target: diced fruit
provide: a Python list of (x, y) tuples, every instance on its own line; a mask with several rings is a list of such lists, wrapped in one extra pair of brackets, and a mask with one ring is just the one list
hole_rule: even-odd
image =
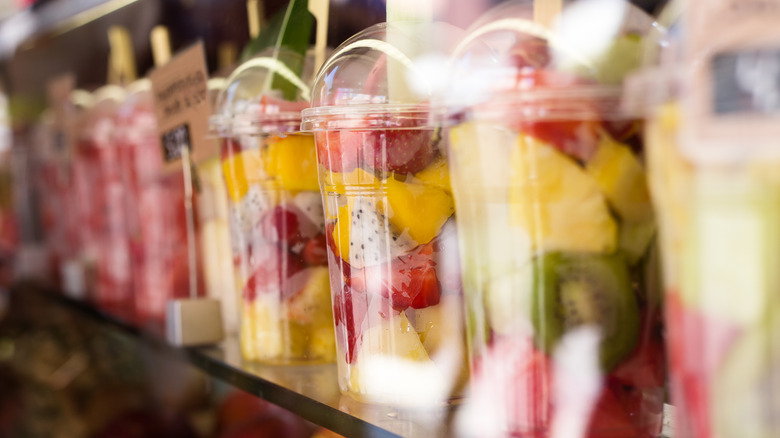
[(327, 257), (326, 238), (324, 234), (319, 234), (305, 243), (301, 256), (304, 262), (311, 266), (320, 266), (327, 265)]
[(512, 65), (519, 69), (527, 67), (534, 69), (543, 69), (550, 63), (551, 57), (548, 44), (546, 39), (532, 37), (528, 37), (522, 39), (513, 46), (511, 50), (511, 56), (513, 61)]
[(224, 138), (221, 147), (220, 151), (221, 155), (221, 159), (224, 160), (232, 156), (240, 153), (242, 148), (240, 143), (238, 140), (231, 138)]
[(250, 301), (244, 301), (242, 313), (240, 342), (243, 356), (251, 360), (274, 359), (279, 358), (283, 351), (283, 339), (279, 324), (281, 314), (280, 303), (277, 297), (270, 295)]
[(329, 320), (327, 325), (319, 326), (312, 331), (309, 346), (309, 352), (311, 357), (319, 359), (323, 361), (333, 361), (335, 358), (335, 353), (336, 349), (335, 344), (335, 337), (332, 324)]
[(394, 233), (385, 216), (380, 213), (383, 209), (373, 199), (367, 198), (354, 197), (347, 200), (347, 204), (340, 207), (333, 236), (338, 255), (353, 267), (358, 269), (368, 266), (380, 265), (416, 246), (406, 235)]
[(530, 321), (534, 274), (534, 264), (529, 261), (521, 266), (503, 273), (499, 273), (484, 283), (484, 304), (490, 326), (492, 330), (499, 334), (508, 335), (512, 333), (531, 333), (531, 321)]
[(308, 268), (309, 272), (306, 283), (297, 293), (290, 297), (287, 306), (287, 314), (290, 319), (303, 324), (308, 324), (323, 325), (331, 320), (331, 303), (329, 283), (329, 275), (327, 267), (314, 267)]
[(222, 165), (227, 192), (230, 198), (234, 202), (240, 202), (249, 190), (250, 186), (260, 182), (264, 175), (262, 159), (259, 150), (253, 149), (248, 149), (238, 153), (234, 153), (223, 160)]
[(454, 296), (442, 296), (439, 304), (428, 307), (413, 310), (414, 320), (414, 326), (425, 348), (431, 355), (435, 355), (440, 349), (447, 346), (452, 347), (454, 343), (460, 343), (462, 332), (461, 327), (462, 305), (460, 297)]
[(611, 216), (603, 195), (594, 180), (570, 158), (548, 145), (525, 136), (518, 136), (517, 147), (511, 158), (513, 172), (509, 195), (511, 223), (524, 228), (531, 237), (536, 248), (546, 251), (560, 250), (565, 251), (607, 253), (614, 251), (617, 241), (617, 228), (614, 220)]
[(665, 370), (665, 354), (664, 347), (661, 341), (657, 339), (649, 338), (643, 340), (631, 356), (615, 368), (609, 377), (625, 385), (645, 389), (662, 388), (664, 384)]
[(387, 205), (389, 212), (388, 218), (393, 226), (402, 233), (406, 232), (417, 244), (425, 244), (431, 241), (439, 232), (444, 224), (454, 212), (454, 203), (451, 195), (439, 188), (413, 183), (402, 182), (392, 178), (388, 178), (385, 183)]
[(416, 332), (404, 314), (399, 315), (383, 320), (378, 324), (371, 327), (363, 333), (358, 357), (365, 357), (371, 355), (386, 355), (415, 360), (424, 361), (430, 360), (428, 355)]
[(297, 208), (305, 219), (312, 224), (313, 230), (317, 233), (321, 232), (324, 228), (324, 223), (325, 221), (322, 200), (319, 191), (303, 191), (292, 197), (292, 202)]
[(345, 284), (342, 291), (334, 296), (333, 301), (333, 312), (336, 329), (337, 342), (341, 343), (342, 349), (346, 351), (346, 362), (352, 364), (355, 359), (355, 350), (358, 338), (358, 331), (362, 329), (368, 307), (369, 298), (365, 291), (359, 290), (353, 290), (350, 286)]
[(305, 267), (300, 259), (282, 248), (274, 245), (268, 245), (258, 249), (254, 255), (258, 258), (257, 267), (247, 282), (244, 291), (244, 297), (245, 301), (251, 301), (260, 295), (270, 294), (279, 299), (279, 297), (285, 298), (293, 295), (300, 290), (306, 280), (305, 276), (297, 276)]
[(636, 264), (646, 253), (656, 234), (656, 225), (653, 218), (637, 223), (622, 223), (619, 229), (619, 246), (625, 256), (628, 263), (632, 266)]
[(485, 202), (495, 200), (504, 203), (506, 198), (510, 179), (510, 163), (506, 158), (516, 146), (516, 134), (509, 129), (500, 125), (474, 122), (468, 122), (452, 127), (449, 131), (450, 135), (451, 161), (450, 171), (453, 172), (452, 184), (461, 197), (468, 200), (472, 199)]
[(325, 172), (324, 183), (326, 190), (344, 195), (349, 191), (364, 191), (370, 193), (380, 188), (380, 181), (374, 175), (374, 174), (360, 168), (357, 168), (348, 173), (330, 172)]
[(383, 172), (393, 172), (403, 174), (413, 174), (425, 169), (434, 157), (436, 152), (434, 145), (434, 131), (427, 129), (390, 129), (362, 132), (342, 133), (342, 140), (346, 134), (360, 137), (364, 146), (363, 153), (365, 162), (368, 167)]
[(362, 270), (352, 269), (350, 283), (354, 289), (382, 296), (391, 300), (394, 309), (402, 311), (409, 307), (418, 309), (438, 304), (440, 297), (440, 288), (433, 262), (429, 255), (423, 254), (419, 250), (413, 253), (405, 254), (392, 260), (389, 265), (376, 265)]
[(450, 182), (449, 168), (446, 160), (442, 155), (434, 160), (431, 164), (421, 171), (415, 174), (415, 176), (422, 184), (439, 188), (450, 194), (452, 193)]
[(615, 396), (609, 388), (604, 388), (600, 397), (593, 411), (588, 427), (587, 438), (635, 438), (641, 436), (633, 423), (631, 418), (625, 408)]
[(350, 131), (343, 131), (332, 130), (328, 131), (320, 132), (315, 133), (316, 148), (318, 161), (328, 170), (334, 172), (350, 172), (355, 169), (362, 158), (361, 154), (362, 144), (361, 138), (350, 135)]
[[(561, 104), (570, 118), (528, 116), (521, 110), (507, 109), (506, 113), (509, 118), (508, 125), (521, 134), (533, 137), (556, 148), (565, 154), (580, 160), (587, 161), (597, 148), (603, 126), (603, 119), (596, 101), (571, 97), (545, 100), (541, 97), (534, 102), (536, 114), (543, 114), (548, 108), (551, 114), (561, 113)], [(516, 80), (516, 92), (547, 92), (551, 95), (568, 93), (573, 88), (590, 84), (587, 80), (580, 76), (552, 70), (521, 71)]]
[(629, 147), (615, 141), (605, 134), (602, 138), (595, 154), (586, 166), (587, 172), (596, 182), (613, 208), (619, 215), (622, 220), (628, 222), (643, 222), (652, 218), (653, 212), (647, 185), (646, 175), (643, 166)]
[(274, 178), (282, 189), (292, 191), (304, 190), (317, 192), (319, 188), (317, 176), (318, 172), (316, 152), (313, 137), (308, 135), (293, 134), (285, 137), (270, 139), (263, 153), (263, 158), (266, 172), (270, 178)]
[(295, 212), (283, 206), (278, 206), (263, 215), (260, 221), (260, 227), (261, 235), (270, 242), (278, 242), (290, 247), (294, 245), (302, 240), (298, 217)]
[(640, 314), (626, 265), (618, 255), (604, 256), (580, 255), (552, 253), (537, 260), (532, 309), (532, 321), (538, 337), (537, 342), (547, 351), (553, 351), (559, 339), (568, 331), (584, 325), (594, 325), (599, 327), (601, 336), (600, 355), (602, 367), (606, 370), (610, 370), (635, 349), (639, 332)]
[(482, 419), (479, 430), (473, 432), (479, 436), (490, 430), (503, 435), (536, 437), (548, 436), (552, 415), (552, 362), (545, 354), (535, 349), (530, 339), (513, 336), (495, 338), (486, 353), (481, 356), (475, 366), (472, 382), (471, 403), (477, 406), (490, 417)]

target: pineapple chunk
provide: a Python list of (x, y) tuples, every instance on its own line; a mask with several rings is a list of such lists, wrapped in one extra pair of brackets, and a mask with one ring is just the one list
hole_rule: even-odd
[(244, 357), (249, 360), (267, 360), (279, 358), (283, 351), (283, 334), (280, 328), (280, 304), (277, 296), (272, 294), (265, 296), (259, 296), (251, 302), (244, 304), (241, 325), (241, 347)]
[(595, 181), (574, 161), (551, 146), (527, 136), (518, 135), (517, 146), (510, 159), (512, 168), (511, 183), (509, 194), (510, 210), (510, 223), (525, 229), (531, 237), (535, 248), (547, 251), (570, 251), (608, 253), (615, 251), (617, 240), (617, 229), (615, 221), (611, 216), (604, 197)]
[(653, 213), (647, 183), (646, 175), (643, 166), (629, 147), (614, 140), (605, 134), (602, 138), (595, 154), (587, 164), (587, 172), (596, 182), (614, 209), (624, 221), (633, 222), (642, 222), (651, 219)]
[(282, 189), (292, 191), (306, 190), (311, 191), (319, 191), (316, 151), (313, 137), (308, 135), (295, 134), (274, 140), (270, 140), (263, 153), (263, 159), (265, 166), (265, 170), (270, 177), (274, 178)]
[(312, 330), (310, 334), (309, 353), (312, 358), (321, 360), (325, 362), (331, 362), (335, 361), (336, 355), (335, 336), (332, 323), (329, 322), (327, 325), (320, 326)]
[(300, 291), (290, 298), (287, 304), (287, 314), (289, 319), (304, 324), (318, 325), (331, 324), (332, 318), (328, 268), (323, 266), (308, 268), (310, 272), (306, 283)]
[(386, 199), (389, 212), (388, 218), (390, 222), (400, 233), (407, 232), (414, 241), (419, 244), (424, 244), (429, 242), (437, 235), (444, 224), (454, 212), (454, 203), (451, 195), (439, 188), (422, 184), (402, 182), (391, 177), (386, 180)]
[(450, 194), (452, 193), (450, 182), (450, 176), (448, 166), (445, 158), (440, 156), (424, 169), (416, 174), (414, 175), (422, 184), (439, 188)]
[(247, 149), (239, 153), (233, 154), (222, 161), (222, 166), (227, 192), (230, 199), (234, 202), (240, 202), (243, 197), (248, 193), (250, 185), (258, 183), (262, 180), (264, 174), (261, 155), (258, 149)]

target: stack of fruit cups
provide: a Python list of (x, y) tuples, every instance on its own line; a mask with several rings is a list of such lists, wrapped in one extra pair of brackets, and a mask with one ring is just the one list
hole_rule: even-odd
[(453, 191), (458, 208), (460, 247), (472, 370), (471, 399), (460, 415), (458, 425), (463, 436), (650, 437), (660, 433), (664, 396), (664, 357), (660, 292), (656, 290), (655, 223), (643, 163), (639, 121), (620, 112), (621, 80), (639, 62), (642, 34), (653, 21), (628, 3), (611, 2), (612, 9), (598, 11), (603, 29), (593, 32), (591, 3), (574, 3), (553, 19), (554, 27), (543, 25), (530, 2), (513, 2), (494, 9), (474, 25), (453, 56), (450, 91), (441, 95), (442, 116), (449, 121), (450, 160)]
[(735, 8), (723, 2), (691, 2), (673, 26), (659, 56), (659, 65), (648, 68), (643, 75), (651, 79), (648, 121), (645, 132), (652, 194), (658, 210), (664, 277), (671, 398), (676, 410), (674, 437), (759, 438), (777, 436), (780, 426), (780, 306), (780, 271), (776, 268), (780, 259), (780, 147), (778, 140), (777, 97), (778, 10), (774, 8)]
[(309, 87), (287, 66), (301, 64), (303, 58), (281, 49), (276, 57), (256, 57), (239, 66), (228, 79), (225, 89), (220, 95), (211, 125), (213, 132), (222, 139), (222, 167), (228, 195), (232, 247), (237, 286), (242, 292), (240, 340), (242, 353), (246, 359), (269, 363), (332, 362), (335, 352), (328, 277), (323, 209), (319, 192), (314, 141), (311, 135), (299, 133), (301, 110), (308, 106)]
[[(165, 171), (150, 82), (142, 78), (128, 87), (128, 96), (119, 111), (118, 142), (120, 146), (122, 168), (127, 194), (125, 198), (132, 259), (133, 276), (135, 280), (135, 317), (139, 323), (159, 332), (163, 327), (167, 301), (176, 298), (190, 297), (190, 270), (188, 254), (190, 250), (187, 238), (187, 219), (185, 205), (185, 184), (183, 171)], [(197, 274), (198, 292), (202, 291), (201, 276)]]
[(445, 155), (446, 145), (439, 129), (429, 123), (429, 105), (436, 81), (426, 66), (442, 64), (463, 33), (443, 23), (376, 24), (343, 43), (323, 65), (313, 86), (312, 108), (304, 111), (303, 129), (314, 132), (325, 206), (329, 266), (338, 355), (339, 385), (344, 393), (360, 401), (399, 405), (430, 405), (447, 401), (458, 391), (467, 375), (462, 324), (462, 299), (458, 263), (454, 207)]
[(84, 124), (80, 130), (74, 164), (74, 180), (78, 198), (77, 207), (80, 214), (81, 244), (90, 275), (87, 286), (94, 294), (94, 299), (99, 306), (121, 316), (127, 316), (126, 311), (132, 307), (133, 291), (124, 200), (125, 194), (120, 167), (119, 152), (116, 140), (117, 112), (125, 93), (120, 87), (107, 86), (95, 91), (95, 103), (85, 115)]

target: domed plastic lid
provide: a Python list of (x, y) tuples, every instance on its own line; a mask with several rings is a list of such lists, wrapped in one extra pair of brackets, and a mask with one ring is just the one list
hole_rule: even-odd
[(499, 117), (510, 113), (529, 118), (560, 119), (591, 117), (606, 118), (621, 117), (620, 100), (623, 81), (627, 74), (641, 66), (645, 47), (644, 40), (655, 27), (652, 17), (624, 0), (579, 0), (557, 11), (543, 0), (509, 2), (492, 9), (474, 24), (453, 55), (447, 91), (437, 101), (449, 117), (467, 108), (478, 108), (478, 117)]
[(366, 128), (370, 129), (424, 126), (428, 124), (430, 103), (434, 95), (440, 91), (450, 55), (463, 36), (463, 31), (446, 23), (399, 22), (395, 23), (381, 23), (368, 28), (352, 37), (336, 49), (320, 70), (312, 88), (312, 108), (305, 110), (302, 130), (309, 131)]
[(220, 136), (264, 134), (265, 133), (298, 131), (301, 118), (301, 110), (307, 107), (311, 91), (305, 80), (295, 74), (290, 66), (301, 65), (304, 61), (302, 57), (283, 49), (275, 56), (268, 52), (247, 61), (235, 69), (225, 82), (224, 88), (218, 96), (215, 112), (210, 121), (211, 132)]

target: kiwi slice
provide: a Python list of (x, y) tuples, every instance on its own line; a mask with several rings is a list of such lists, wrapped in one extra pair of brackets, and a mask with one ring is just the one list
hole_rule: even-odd
[(713, 385), (713, 395), (710, 400), (715, 430), (719, 438), (767, 438), (776, 437), (780, 428), (780, 319), (773, 317), (770, 322), (765, 321), (746, 330), (728, 351), (721, 365), (715, 373)]
[(632, 288), (626, 263), (619, 254), (603, 255), (556, 253), (550, 253), (536, 259), (534, 292), (532, 307), (532, 319), (538, 344), (548, 352), (553, 352), (558, 341), (566, 332), (581, 326), (594, 325), (601, 330), (600, 360), (603, 368), (608, 372), (635, 349), (639, 331), (640, 318), (637, 300)]

